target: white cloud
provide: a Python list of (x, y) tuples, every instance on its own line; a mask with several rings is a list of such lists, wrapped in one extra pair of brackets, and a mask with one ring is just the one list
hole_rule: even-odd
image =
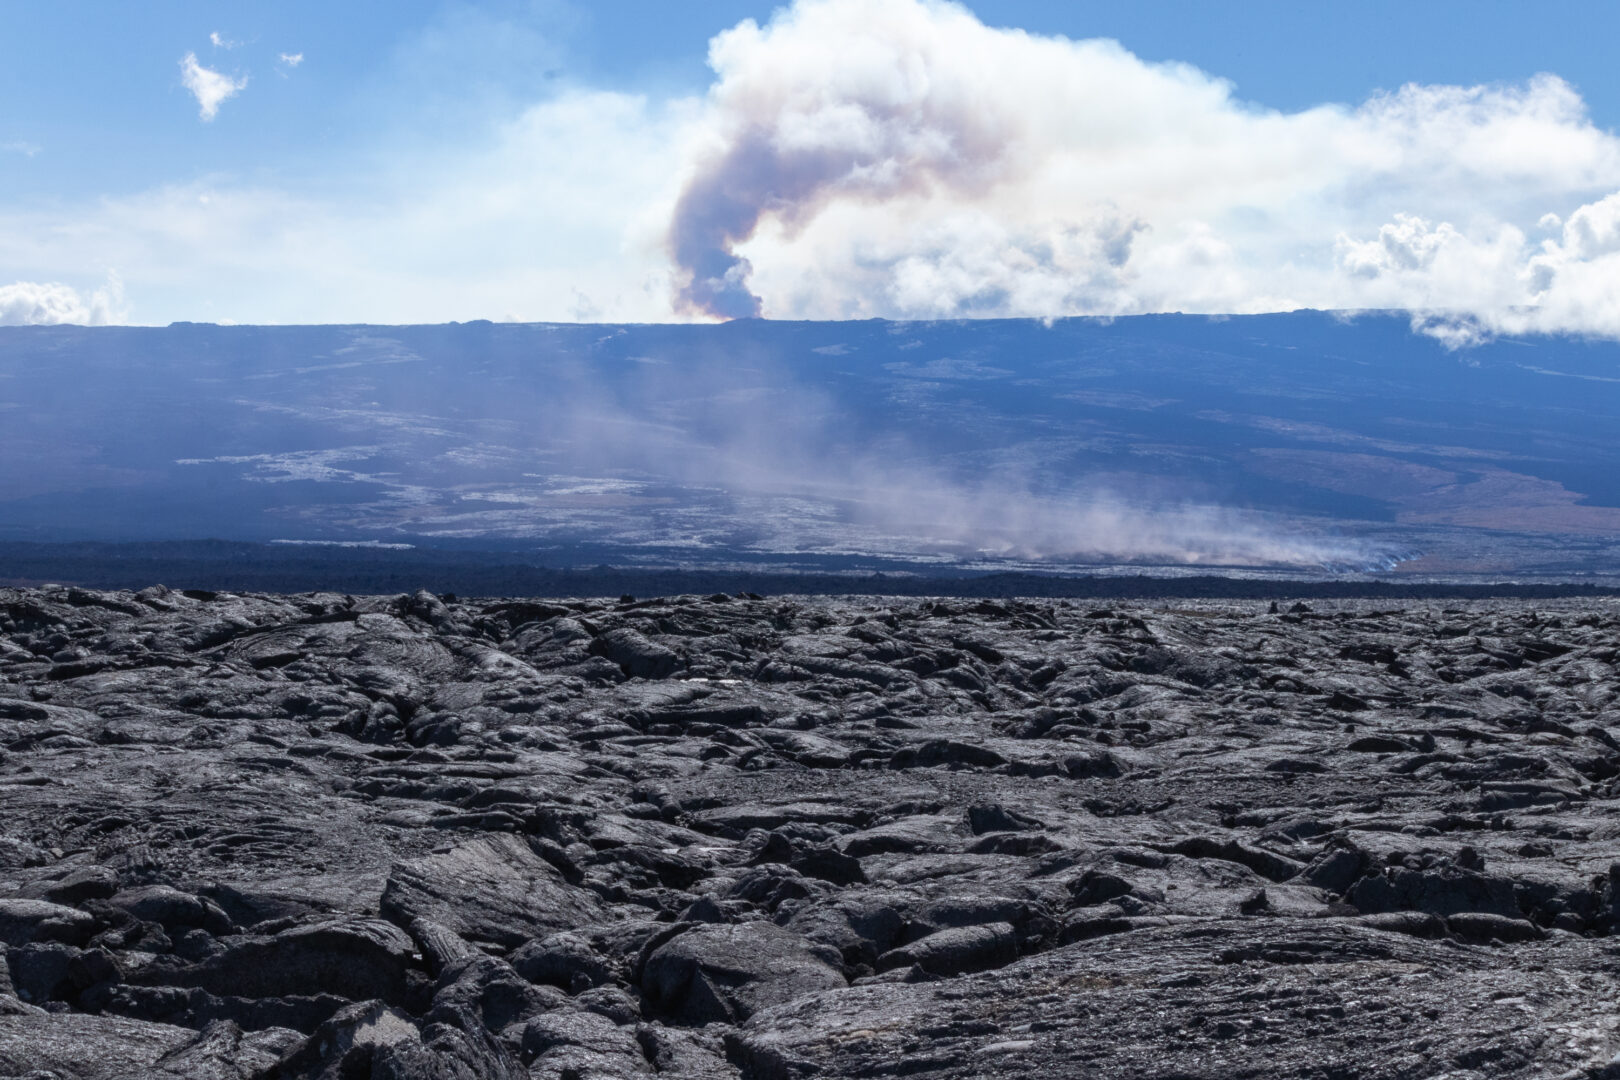
[(124, 317), (124, 300), (121, 282), (116, 274), (111, 274), (106, 285), (86, 296), (70, 286), (59, 283), (18, 282), (0, 287), (0, 326), (77, 324), (82, 325), (102, 325)]
[(1571, 214), (1563, 226), (1563, 252), (1571, 258), (1589, 260), (1620, 251), (1620, 192), (1591, 204), (1581, 206)]
[(302, 52), (296, 53), (283, 53), (279, 54), (279, 62), (289, 68), (296, 68), (303, 62), (304, 56)]
[(209, 34), (211, 44), (216, 48), (233, 49), (237, 47), (241, 43), (223, 36), (219, 31), (214, 31)]
[(189, 52), (181, 59), (182, 82), (186, 89), (191, 92), (198, 102), (200, 118), (206, 122), (214, 119), (222, 103), (245, 88), (248, 81), (246, 77), (236, 79), (214, 70), (201, 66), (194, 53)]
[[(221, 176), (55, 208), (0, 213), (0, 274), (32, 280), (79, 280), (86, 266), (119, 265), (147, 320), (412, 321), (490, 317), (662, 320), (711, 309), (788, 318), (1115, 315), (1159, 311), (1239, 313), (1304, 308), (1410, 308), (1423, 328), (1458, 342), (1498, 333), (1549, 331), (1620, 335), (1620, 138), (1593, 125), (1579, 94), (1554, 75), (1487, 87), (1406, 86), (1359, 103), (1280, 113), (1239, 100), (1229, 82), (1186, 65), (1147, 63), (1112, 41), (1075, 41), (987, 27), (964, 8), (935, 0), (800, 0), (763, 26), (746, 21), (713, 40), (714, 85), (702, 99), (658, 101), (575, 86), (446, 146), (362, 146), (311, 188), (254, 187)], [(205, 120), (245, 85), (188, 57), (181, 64)]]
[(1456, 229), (1444, 222), (1436, 229), (1431, 229), (1428, 221), (1405, 214), (1397, 214), (1397, 220), (1380, 228), (1377, 239), (1359, 242), (1341, 234), (1338, 241), (1341, 265), (1349, 272), (1361, 277), (1375, 278), (1387, 272), (1430, 269), (1441, 250), (1449, 243), (1459, 239)]
[(31, 158), (40, 153), (42, 148), (35, 143), (19, 140), (0, 143), (0, 152), (15, 153)]
[(1564, 220), (1549, 214), (1537, 223), (1544, 230), (1561, 227), (1561, 236), (1534, 245), (1512, 224), (1486, 222), (1467, 233), (1448, 223), (1403, 216), (1380, 228), (1377, 239), (1357, 241), (1341, 235), (1338, 243), (1341, 266), (1363, 278), (1378, 306), (1416, 309), (1415, 327), (1454, 345), (1469, 345), (1498, 334), (1565, 333), (1620, 338), (1620, 192), (1576, 207)]

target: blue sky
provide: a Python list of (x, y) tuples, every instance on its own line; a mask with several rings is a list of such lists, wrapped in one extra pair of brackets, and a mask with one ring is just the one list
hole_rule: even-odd
[[(1565, 3), (1282, 4), (981, 2), (960, 10), (914, 0), (875, 0), (867, 11), (811, 0), (784, 14), (768, 3), (388, 2), (128, 5), (63, 1), (7, 5), (0, 82), (0, 314), (2, 321), (410, 321), (455, 318), (684, 318), (751, 310), (779, 316), (1126, 313), (1142, 309), (1238, 310), (1397, 303), (1463, 313), (1478, 333), (1537, 328), (1609, 333), (1611, 313), (1591, 309), (1608, 283), (1609, 196), (1620, 190), (1612, 133), (1620, 121), (1620, 72), (1611, 61), (1620, 7)], [(898, 142), (858, 167), (899, 172), (878, 188), (797, 156), (772, 167), (810, 168), (783, 193), (736, 171), (759, 151), (738, 141), (743, 123), (771, 128), (774, 154), (804, 109), (755, 116), (751, 101), (848, 96), (816, 122), (865, 109), (890, 131), (961, 139), (979, 120), (941, 113), (954, 85), (1008, 86), (986, 112), (1023, 133), (972, 166), (994, 174), (999, 196)], [(1048, 99), (1103, 127), (1122, 114), (1143, 148), (1220, 141), (1158, 172), (1192, 186), (1211, 161), (1263, 158), (1280, 141), (1299, 150), (1245, 172), (1221, 201), (1171, 189), (1143, 199), (1130, 173), (1080, 195), (1065, 177), (1097, 175), (1096, 133), (1040, 113)], [(1410, 144), (1456, 138), (1460, 124), (1545, 167), (1470, 162), (1467, 195), (1423, 176), (1434, 168)], [(926, 69), (926, 94), (890, 114), (863, 95), (902, 54)], [(211, 77), (241, 85), (206, 120), (181, 74), (188, 53)], [(760, 202), (717, 232), (681, 231), (738, 189)], [(1500, 89), (1493, 99), (1432, 93), (1380, 111), (1367, 103), (1405, 86)], [(1127, 58), (1027, 45), (1053, 37), (1118, 40)], [(734, 40), (723, 71), (708, 64), (710, 40), (749, 17), (766, 29)], [(1332, 177), (1305, 165), (1321, 139), (1344, 151)], [(1527, 302), (1549, 309), (1545, 327), (1509, 325)], [(982, 56), (995, 55), (1013, 77), (983, 84)], [(879, 212), (901, 232), (874, 238), (866, 215)], [(1069, 81), (1067, 68), (1110, 71), (1113, 80)], [(1192, 65), (1203, 81), (1165, 75), (1164, 61)], [(782, 85), (749, 57), (777, 56)], [(1026, 169), (1032, 139), (1047, 157)], [(697, 255), (671, 254), (687, 234)], [(1022, 72), (1046, 71), (1050, 92)]]
[[(593, 4), (411, 0), (325, 2), (112, 4), (102, 0), (59, 0), (50, 4), (10, 4), (0, 45), (0, 99), (13, 104), (0, 115), (0, 144), (24, 143), (41, 149), (33, 158), (9, 157), (0, 173), (0, 198), (19, 200), (109, 193), (212, 171), (279, 173), (317, 183), (336, 156), (375, 150), (392, 138), (433, 137), (452, 140), (468, 125), (491, 124), (571, 82), (658, 94), (699, 94), (708, 86), (707, 45), (713, 34), (746, 18), (766, 21), (778, 4), (729, 0), (696, 3), (614, 0)], [(1240, 98), (1289, 111), (1327, 102), (1354, 102), (1409, 82), (1473, 85), (1553, 72), (1576, 85), (1602, 128), (1620, 127), (1620, 66), (1614, 63), (1613, 41), (1620, 39), (1620, 7), (1593, 3), (1369, 2), (1350, 4), (1155, 2), (1116, 3), (1005, 0), (968, 5), (987, 24), (1075, 38), (1113, 37), (1145, 60), (1181, 60), (1232, 81)], [(249, 77), (249, 86), (205, 129), (179, 77), (178, 60), (188, 51), (225, 73)], [(275, 62), (280, 53), (304, 54), (306, 61), (290, 72)], [(216, 32), (238, 45), (220, 50), (208, 38)]]

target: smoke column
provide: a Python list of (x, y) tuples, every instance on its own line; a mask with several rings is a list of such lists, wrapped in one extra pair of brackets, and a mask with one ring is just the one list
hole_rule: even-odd
[(712, 95), (723, 124), (724, 148), (702, 165), (678, 201), (667, 239), (680, 279), (675, 302), (681, 312), (731, 318), (760, 315), (762, 301), (748, 288), (749, 262), (735, 252), (769, 214), (790, 231), (808, 222), (832, 198), (874, 201), (932, 189), (970, 194), (988, 189), (1008, 166), (1007, 150), (1023, 125), (970, 80), (938, 71), (938, 53), (954, 38), (983, 30), (969, 12), (950, 5), (827, 3), (792, 8), (763, 31), (750, 20), (714, 39), (710, 62), (723, 76)]

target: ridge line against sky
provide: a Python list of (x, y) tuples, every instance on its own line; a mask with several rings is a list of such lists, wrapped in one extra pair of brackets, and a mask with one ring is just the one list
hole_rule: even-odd
[[(1556, 50), (1532, 32), (1558, 14), (1440, 3), (1397, 23), (1395, 4), (1306, 17), (1264, 3), (1281, 29), (1265, 40), (1254, 15), (1200, 45), (1198, 5), (1148, 2), (1133, 17), (1091, 4), (955, 4), (922, 0), (804, 0), (782, 9), (736, 1), (686, 12), (659, 53), (652, 6), (629, 0), (591, 10), (559, 1), (449, 4), (356, 5), (388, 31), (365, 50), (304, 10), (243, 26), (190, 2), (120, 28), (111, 17), (88, 33), (142, 40), (153, 54), (123, 61), (131, 110), (115, 132), (88, 105), (42, 96), (37, 63), (97, 52), (59, 36), (76, 5), (20, 18), (9, 93), (35, 121), (0, 120), (0, 323), (407, 322), (489, 319), (646, 322), (754, 315), (797, 318), (1119, 315), (1160, 311), (1243, 313), (1301, 308), (1413, 310), (1414, 326), (1457, 346), (1498, 334), (1553, 332), (1620, 338), (1620, 140), (1604, 122), (1620, 110), (1620, 87), (1569, 40), (1610, 41), (1620, 18), (1587, 5), (1588, 26), (1563, 25)], [(1298, 74), (1310, 56), (1465, 11), (1450, 48), (1493, 59), (1477, 78), (1408, 47), (1383, 50), (1376, 83), (1333, 104), (1245, 97), (1271, 71)], [(1538, 55), (1578, 68), (1574, 75), (1529, 64)], [(693, 74), (706, 39), (708, 74)]]

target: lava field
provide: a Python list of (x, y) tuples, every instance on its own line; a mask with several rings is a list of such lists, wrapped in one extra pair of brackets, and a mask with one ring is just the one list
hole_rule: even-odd
[(1073, 602), (711, 597), (556, 601), (90, 590), (0, 589), (0, 1077), (403, 1078), (1193, 1077), (1620, 1077), (1620, 707), (1615, 701), (1620, 608), (1614, 601)]

